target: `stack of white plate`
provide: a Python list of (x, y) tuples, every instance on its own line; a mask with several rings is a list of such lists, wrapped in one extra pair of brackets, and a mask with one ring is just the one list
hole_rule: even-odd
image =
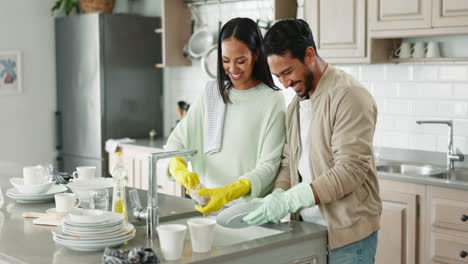
[(54, 196), (55, 194), (64, 192), (68, 190), (66, 186), (57, 185), (53, 185), (47, 192), (39, 194), (30, 194), (20, 193), (17, 189), (13, 188), (8, 189), (6, 193), (9, 198), (16, 200), (16, 202), (23, 203), (39, 203), (54, 200)]
[(124, 218), (122, 214), (107, 212), (94, 221), (74, 221), (70, 214), (64, 217), (62, 225), (57, 227), (52, 231), (54, 241), (70, 249), (80, 251), (95, 251), (102, 250), (107, 247), (117, 246), (131, 239), (135, 236), (135, 230), (132, 224), (126, 224), (123, 222)]

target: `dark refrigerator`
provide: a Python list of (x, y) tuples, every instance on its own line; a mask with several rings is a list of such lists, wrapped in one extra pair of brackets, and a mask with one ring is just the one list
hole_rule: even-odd
[(160, 18), (131, 15), (120, 15), (95, 13), (55, 18), (57, 107), (56, 120), (56, 148), (58, 152), (57, 164), (60, 171), (73, 172), (77, 166), (97, 166), (97, 176), (108, 176), (108, 155), (104, 148), (106, 139), (127, 137), (134, 138), (146, 138), (150, 129), (155, 129), (161, 135), (163, 131), (162, 108), (162, 70), (154, 67), (155, 63), (161, 62), (161, 35), (154, 32), (161, 26)]

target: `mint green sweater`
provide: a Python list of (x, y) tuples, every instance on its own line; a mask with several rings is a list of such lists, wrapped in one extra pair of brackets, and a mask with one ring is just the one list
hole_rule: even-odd
[(221, 150), (213, 154), (204, 154), (204, 146), (203, 133), (205, 109), (204, 93), (192, 105), (187, 114), (178, 124), (170, 136), (165, 147), (166, 150), (197, 149), (198, 153), (190, 159), (193, 171), (198, 173), (202, 184), (207, 188), (221, 187), (234, 182), (242, 178), (247, 178), (251, 183), (251, 192), (243, 197), (247, 199), (265, 196), (272, 190), (279, 166), (285, 138), (285, 104), (282, 92), (273, 90), (263, 83), (253, 88), (246, 90), (229, 89), (229, 96), (233, 104), (227, 104), (225, 115)]

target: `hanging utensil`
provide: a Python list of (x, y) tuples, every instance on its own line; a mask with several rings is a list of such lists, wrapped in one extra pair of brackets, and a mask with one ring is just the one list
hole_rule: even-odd
[(195, 29), (188, 42), (186, 50), (187, 54), (193, 59), (200, 59), (214, 43), (213, 35), (209, 32), (206, 24), (204, 24), (199, 15), (195, 10), (195, 7), (192, 6), (191, 9), (192, 16), (194, 20), (195, 24)]

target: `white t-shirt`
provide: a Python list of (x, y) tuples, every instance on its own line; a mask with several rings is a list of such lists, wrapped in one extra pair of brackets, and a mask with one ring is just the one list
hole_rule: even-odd
[[(312, 180), (310, 172), (309, 162), (310, 156), (306, 146), (310, 145), (309, 144), (309, 128), (313, 113), (312, 112), (312, 108), (311, 101), (309, 99), (300, 101), (300, 128), (301, 150), (301, 154), (299, 162), (298, 170), (302, 177), (302, 181), (310, 184)], [(328, 226), (321, 214), (318, 206), (313, 206), (313, 207), (302, 209), (300, 213), (304, 221), (312, 223), (321, 224), (319, 225)]]

